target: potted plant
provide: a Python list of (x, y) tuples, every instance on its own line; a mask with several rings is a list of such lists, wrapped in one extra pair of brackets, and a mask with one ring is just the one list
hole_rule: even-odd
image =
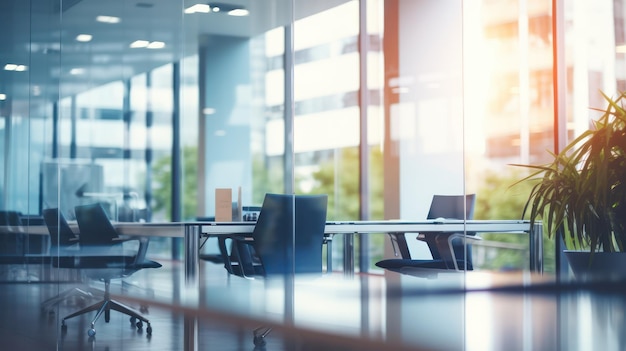
[[(529, 217), (531, 224), (539, 220), (543, 220), (544, 230), (550, 238), (563, 238), (567, 250), (566, 255), (577, 278), (582, 276), (578, 269), (600, 269), (603, 273), (608, 273), (607, 269), (617, 269), (617, 276), (626, 277), (626, 264), (616, 265), (612, 260), (616, 256), (620, 259), (626, 259), (626, 255), (620, 254), (626, 251), (626, 111), (624, 105), (626, 93), (622, 92), (614, 99), (602, 93), (608, 104), (605, 109), (594, 109), (602, 113), (591, 128), (575, 139), (557, 154), (552, 153), (553, 161), (545, 165), (516, 165), (533, 168), (533, 172), (523, 180), (536, 181), (525, 206), (524, 215), (530, 209)], [(621, 253), (618, 255), (610, 255), (610, 253)]]

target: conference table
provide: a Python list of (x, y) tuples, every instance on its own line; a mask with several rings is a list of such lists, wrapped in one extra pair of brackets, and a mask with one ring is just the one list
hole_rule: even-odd
[[(344, 275), (350, 276), (354, 275), (354, 235), (373, 235), (403, 233), (425, 233), (429, 234), (446, 233), (499, 233), (528, 234), (529, 265), (529, 271), (539, 273), (543, 272), (543, 265), (542, 226), (540, 222), (532, 224), (526, 220), (444, 220), (439, 219), (418, 221), (400, 220), (354, 221), (330, 221), (326, 223), (324, 235), (330, 247), (334, 235), (344, 235), (343, 266)], [(148, 223), (128, 222), (113, 222), (120, 235), (161, 237), (184, 238), (184, 253), (185, 277), (190, 283), (196, 279), (199, 265), (200, 239), (219, 236), (241, 236), (251, 238), (255, 225), (254, 221), (240, 222), (187, 221), (183, 222), (152, 222)], [(2, 232), (19, 232), (24, 234), (47, 235), (47, 227), (39, 225), (16, 228), (6, 227), (0, 228)], [(333, 259), (327, 254), (329, 268)], [(78, 233), (75, 223), (70, 223), (75, 228)], [(332, 252), (329, 246), (328, 253)]]
[[(343, 270), (346, 275), (350, 276), (354, 274), (354, 253), (353, 236), (361, 234), (425, 233), (431, 234), (442, 233), (497, 233), (528, 234), (530, 264), (529, 262), (529, 271), (540, 273), (543, 272), (542, 223), (534, 223), (532, 228), (529, 221), (521, 220), (440, 220), (407, 221), (403, 220), (364, 221), (328, 221), (325, 227), (325, 236), (329, 238), (328, 242), (332, 244), (332, 237), (339, 234), (344, 235), (344, 251)], [(254, 228), (254, 222), (199, 222), (185, 225), (186, 246), (193, 247), (197, 237), (204, 236), (233, 235), (251, 235)], [(195, 254), (188, 251), (191, 256)], [(192, 257), (192, 262), (197, 259)]]

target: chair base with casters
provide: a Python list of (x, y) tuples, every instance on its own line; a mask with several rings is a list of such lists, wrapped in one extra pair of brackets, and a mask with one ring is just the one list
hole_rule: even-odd
[(53, 261), (53, 265), (60, 268), (78, 268), (84, 271), (86, 275), (104, 282), (104, 291), (102, 296), (102, 300), (80, 310), (65, 316), (62, 320), (62, 330), (65, 334), (67, 327), (65, 320), (94, 311), (97, 311), (87, 332), (88, 336), (92, 337), (96, 335), (95, 324), (103, 313), (107, 324), (110, 320), (110, 311), (113, 310), (129, 315), (131, 324), (139, 330), (143, 328), (144, 323), (147, 325), (146, 332), (149, 337), (152, 333), (152, 328), (149, 320), (136, 310), (110, 298), (110, 285), (112, 279), (123, 278), (129, 276), (138, 270), (145, 268), (158, 268), (162, 266), (157, 262), (149, 260), (145, 260), (137, 263), (134, 256), (81, 256), (77, 257), (61, 257), (57, 258)]
[[(152, 330), (149, 320), (133, 309), (121, 303), (110, 298), (110, 284), (112, 279), (124, 279), (145, 268), (161, 268), (161, 263), (145, 259), (148, 246), (149, 239), (144, 237), (120, 237), (109, 220), (105, 211), (100, 203), (76, 206), (75, 211), (76, 218), (80, 232), (80, 254), (56, 259), (56, 266), (60, 268), (68, 268), (81, 269), (85, 275), (92, 279), (104, 282), (105, 286), (103, 300), (69, 315), (62, 319), (62, 330), (66, 328), (65, 320), (93, 311), (97, 312), (87, 333), (92, 338), (95, 334), (95, 323), (103, 313), (105, 317), (105, 323), (110, 321), (110, 311), (114, 310), (130, 316), (130, 322), (140, 330), (147, 324), (147, 335), (151, 336)], [(136, 254), (126, 255), (122, 243), (135, 239), (139, 244)]]
[(105, 321), (107, 324), (110, 320), (110, 310), (114, 310), (130, 316), (130, 323), (134, 325), (140, 331), (143, 327), (143, 323), (147, 324), (146, 332), (149, 337), (152, 333), (152, 328), (149, 320), (137, 311), (117, 301), (110, 298), (110, 279), (104, 280), (105, 288), (104, 296), (103, 300), (96, 303), (83, 309), (66, 316), (62, 320), (62, 330), (64, 333), (67, 329), (66, 320), (89, 312), (96, 311), (97, 312), (91, 323), (90, 328), (88, 331), (88, 336), (92, 337), (96, 335), (95, 324), (102, 314), (104, 314)]

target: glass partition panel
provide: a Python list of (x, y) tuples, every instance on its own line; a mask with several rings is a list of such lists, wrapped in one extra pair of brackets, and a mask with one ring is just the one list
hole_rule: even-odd
[[(157, 345), (170, 349), (224, 348), (223, 340), (239, 349), (252, 342), (249, 332), (277, 330), (267, 338), (284, 350), (297, 349), (298, 340), (338, 340), (353, 347), (462, 349), (482, 346), (474, 325), (492, 305), (475, 294), (467, 300), (463, 288), (481, 286), (493, 271), (527, 269), (527, 235), (481, 236), (484, 240), (506, 242), (509, 253), (499, 254), (466, 244), (471, 210), (464, 198), (456, 221), (431, 212), (434, 196), (476, 194), (475, 220), (518, 219), (528, 189), (510, 190), (506, 187), (521, 175), (509, 171), (508, 163), (539, 162), (552, 139), (551, 121), (550, 14), (549, 1), (371, 0), (271, 0), (207, 3), (185, 0), (153, 2), (13, 0), (0, 3), (0, 28), (11, 34), (0, 45), (0, 142), (4, 146), (0, 161), (0, 208), (17, 221), (3, 225), (1, 275), (7, 282), (37, 282), (33, 284), (7, 284), (0, 299), (27, 311), (16, 338), (26, 324), (47, 330), (34, 336), (63, 349), (83, 348), (97, 330), (98, 344), (111, 349), (144, 349)], [(443, 228), (455, 228), (460, 240), (454, 257), (437, 257), (427, 239), (442, 236)], [(410, 258), (447, 266), (400, 274), (375, 263), (394, 258)], [(99, 320), (91, 324), (103, 300), (111, 298), (129, 305), (137, 314), (104, 309)], [(103, 232), (115, 237), (110, 243), (133, 238), (120, 246), (106, 247), (90, 235)], [(67, 237), (68, 249), (54, 244), (68, 227), (74, 237)], [(305, 243), (316, 248), (299, 252), (302, 236), (307, 230), (314, 233)], [(47, 326), (35, 319), (42, 310), (52, 313)], [(474, 273), (465, 275), (471, 253)], [(49, 229), (42, 215), (50, 213)], [(496, 318), (486, 323), (497, 330)], [(443, 288), (452, 295), (436, 294)]]
[[(527, 168), (511, 166), (514, 164), (544, 164), (549, 158), (548, 150), (553, 150), (553, 106), (552, 1), (538, 0), (534, 1), (515, 0), (511, 1), (482, 1), (479, 7), (476, 2), (465, 2), (464, 7), (464, 70), (466, 170), (466, 185), (469, 192), (477, 193), (474, 216), (478, 220), (522, 220), (524, 208), (532, 186), (530, 182), (516, 183), (530, 173)], [(473, 247), (474, 268), (487, 271), (515, 270), (528, 270), (530, 266), (529, 236), (525, 233), (518, 234), (504, 233), (490, 233), (481, 235), (486, 244)], [(545, 270), (554, 270), (553, 246), (549, 240), (544, 240)]]

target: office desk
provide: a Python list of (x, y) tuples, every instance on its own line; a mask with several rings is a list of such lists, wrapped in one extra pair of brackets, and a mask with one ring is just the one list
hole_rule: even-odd
[[(328, 221), (325, 228), (325, 235), (332, 237), (337, 234), (345, 234), (344, 265), (344, 272), (348, 275), (354, 274), (354, 251), (353, 238), (354, 234), (406, 233), (461, 233), (465, 232), (486, 233), (524, 233), (529, 235), (529, 242), (530, 270), (534, 272), (543, 272), (542, 223), (535, 223), (535, 228), (530, 228), (530, 221), (514, 220), (449, 220), (439, 221), (435, 220), (415, 221), (387, 220), (389, 221)], [(205, 222), (196, 224), (201, 227), (197, 229), (201, 235), (220, 235), (251, 234), (254, 228), (254, 222)]]
[[(344, 235), (344, 273), (349, 276), (354, 275), (354, 251), (353, 238), (355, 234), (408, 233), (456, 233), (461, 232), (490, 233), (525, 233), (529, 235), (530, 272), (543, 272), (543, 255), (541, 223), (535, 223), (535, 228), (531, 228), (529, 221), (515, 220), (447, 220), (441, 221), (433, 220), (417, 221), (389, 220), (387, 221), (328, 221), (325, 228), (325, 235), (331, 239), (335, 235), (340, 234)], [(121, 235), (136, 236), (165, 237), (184, 238), (185, 264), (185, 277), (192, 282), (196, 277), (199, 263), (199, 239), (204, 236), (229, 235), (241, 235), (248, 236), (253, 232), (255, 222), (211, 222), (192, 221), (184, 222), (150, 223), (118, 222), (113, 224)], [(46, 226), (21, 226), (20, 231), (27, 234), (47, 235)], [(0, 232), (15, 232), (15, 227), (1, 227)], [(74, 231), (78, 232), (76, 225), (72, 223)]]

